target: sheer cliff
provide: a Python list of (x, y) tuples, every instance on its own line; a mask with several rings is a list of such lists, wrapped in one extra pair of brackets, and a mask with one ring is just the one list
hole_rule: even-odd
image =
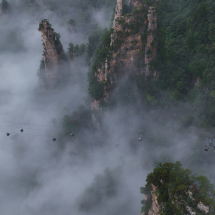
[[(117, 0), (112, 28), (106, 36), (105, 44), (101, 45), (99, 53), (96, 60), (93, 64), (90, 79), (91, 83), (94, 78), (94, 85), (97, 87), (92, 87), (92, 83), (89, 90), (92, 97), (97, 101), (92, 104), (94, 107), (100, 103), (100, 101), (108, 102), (109, 100), (110, 92), (119, 80), (124, 80), (128, 79), (130, 75), (142, 75), (147, 76), (153, 74), (156, 79), (157, 73), (156, 71), (151, 70), (150, 64), (156, 56), (156, 48), (157, 44), (156, 40), (157, 20), (157, 16), (156, 9), (157, 1), (153, 1), (149, 4), (143, 1), (137, 0), (130, 1), (127, 5), (123, 0)], [(96, 93), (94, 91), (100, 91), (100, 94)]]
[(43, 39), (43, 59), (41, 63), (40, 73), (41, 71), (40, 77), (42, 81), (43, 86), (47, 88), (52, 88), (58, 85), (63, 77), (63, 70), (61, 69), (63, 61), (65, 61), (66, 57), (64, 52), (63, 47), (60, 41), (60, 35), (54, 31), (54, 30), (48, 20), (42, 20), (39, 25), (39, 26), (38, 30), (41, 31)]

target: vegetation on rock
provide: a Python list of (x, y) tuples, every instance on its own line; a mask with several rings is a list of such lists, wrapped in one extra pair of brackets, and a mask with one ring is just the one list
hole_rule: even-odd
[(76, 59), (75, 58), (83, 55), (84, 53), (85, 55), (86, 50), (86, 46), (85, 44), (75, 45), (72, 43), (70, 43), (69, 45), (68, 52), (68, 53), (70, 60)]
[[(88, 73), (89, 87), (89, 94), (94, 98), (97, 100), (99, 100), (103, 98), (104, 96), (104, 83), (101, 83), (97, 81), (97, 77), (95, 75), (96, 71), (97, 73), (98, 68), (101, 68), (104, 64), (106, 60), (110, 57), (110, 51), (111, 49), (110, 44), (111, 40), (110, 35), (112, 34), (113, 30), (114, 29), (110, 29), (109, 32), (106, 28), (103, 33), (100, 37), (99, 39), (100, 41), (96, 50), (95, 51), (92, 61), (91, 66), (90, 72)], [(95, 49), (90, 45), (94, 43), (92, 41), (88, 46), (88, 54), (91, 55), (91, 49)], [(97, 37), (93, 36), (88, 39), (92, 40)]]
[(143, 206), (140, 212), (144, 212), (147, 215), (151, 208), (152, 202), (152, 185), (156, 186), (156, 192), (153, 192), (153, 195), (156, 195), (158, 203), (161, 207), (160, 214), (164, 215), (167, 214), (188, 214), (187, 207), (189, 207), (198, 214), (205, 214), (205, 211), (200, 209), (197, 205), (201, 202), (207, 207), (209, 207), (210, 213), (208, 214), (215, 214), (215, 204), (214, 200), (215, 194), (214, 185), (210, 184), (209, 180), (204, 176), (193, 176), (191, 170), (182, 168), (182, 164), (178, 161), (175, 163), (166, 163), (162, 164), (160, 163), (154, 168), (153, 172), (147, 175), (145, 187), (141, 187), (141, 192), (147, 196), (147, 200), (142, 201)]
[[(150, 62), (151, 73), (147, 79), (148, 83), (143, 86), (137, 87), (136, 91), (146, 95), (142, 101), (144, 103), (150, 103), (150, 109), (168, 108), (182, 102), (188, 102), (192, 107), (189, 112), (185, 113), (184, 117), (190, 118), (190, 125), (205, 127), (213, 127), (215, 124), (215, 111), (214, 107), (215, 101), (215, 87), (214, 80), (215, 60), (213, 54), (215, 44), (214, 37), (214, 24), (215, 20), (214, 16), (215, 6), (213, 1), (195, 1), (183, 0), (177, 1), (166, 0), (162, 1), (158, 1), (157, 9), (158, 19), (158, 29), (154, 40), (152, 46), (157, 45), (157, 57)], [(91, 66), (89, 78), (89, 92), (92, 97), (96, 99), (101, 99), (104, 93), (97, 94), (94, 89), (102, 89), (102, 87), (96, 88), (94, 86), (102, 84), (97, 83), (95, 78), (92, 74), (99, 68), (109, 55), (108, 51), (113, 50), (117, 50), (121, 47), (122, 41), (120, 38), (138, 32), (139, 27), (145, 19), (144, 6), (142, 11), (137, 11), (140, 22), (136, 21), (129, 24), (123, 24), (123, 19), (116, 20), (119, 24), (124, 25), (124, 29), (129, 29), (133, 31), (129, 32), (116, 32), (118, 37), (111, 48), (109, 43), (110, 39), (110, 34), (106, 34), (107, 39), (104, 41), (100, 38), (100, 44), (94, 54), (94, 60)], [(153, 5), (155, 1), (145, 0), (144, 3), (147, 7)], [(145, 31), (141, 35), (143, 44), (145, 44), (147, 35)], [(136, 70), (141, 70), (146, 66), (140, 62), (137, 66)], [(132, 98), (136, 96), (131, 91), (129, 97)], [(155, 71), (158, 75), (155, 79), (153, 75)], [(152, 50), (148, 49), (147, 54), (150, 55)], [(89, 52), (91, 57), (94, 50)], [(142, 79), (145, 79), (143, 75)]]

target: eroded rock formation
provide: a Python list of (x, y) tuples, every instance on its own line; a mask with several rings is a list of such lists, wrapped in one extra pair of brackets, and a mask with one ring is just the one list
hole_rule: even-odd
[[(147, 200), (148, 198), (152, 198), (152, 205), (149, 211), (148, 210), (148, 215), (159, 215), (162, 210), (163, 210), (163, 206), (162, 204), (158, 204), (157, 198), (158, 196), (158, 192), (156, 195), (157, 189), (157, 187), (156, 186), (152, 184), (151, 196), (149, 197), (146, 195), (144, 195), (144, 200)], [(190, 215), (196, 215), (196, 213), (194, 209), (189, 206), (185, 200), (179, 200), (181, 201), (176, 200), (172, 202), (176, 205), (175, 206), (179, 208), (181, 204), (187, 206), (185, 207), (187, 211)], [(209, 212), (209, 207), (205, 205), (200, 201), (197, 206), (198, 209), (202, 211), (203, 211), (204, 214), (208, 214)], [(191, 199), (194, 201), (194, 200), (192, 196), (192, 192), (188, 190), (188, 193)], [(145, 215), (145, 213), (141, 214), (144, 215)], [(178, 199), (177, 197), (176, 199)]]
[[(101, 92), (99, 96), (96, 96), (101, 98), (93, 98), (97, 100), (91, 103), (92, 113), (93, 116), (101, 114), (100, 105), (109, 103), (110, 97), (110, 93), (120, 80), (120, 85), (123, 85), (131, 75), (142, 75), (143, 78), (150, 74), (150, 62), (156, 57), (156, 47), (157, 43), (156, 41), (157, 17), (156, 10), (157, 0), (152, 0), (152, 6), (144, 5), (142, 0), (129, 0), (128, 5), (125, 6), (124, 0), (117, 0), (117, 4), (115, 10), (110, 46), (108, 47), (109, 51), (108, 57), (101, 62), (100, 65), (96, 64), (96, 70), (92, 70), (95, 76), (98, 84), (94, 89), (99, 90)], [(155, 78), (156, 76), (156, 71), (152, 71)], [(95, 82), (91, 81), (95, 84)], [(102, 97), (100, 97), (102, 93)]]
[(104, 96), (103, 100), (108, 103), (109, 95), (108, 91), (111, 89), (117, 78), (124, 79), (128, 78), (132, 74), (142, 74), (149, 75), (150, 71), (150, 62), (155, 58), (156, 54), (156, 47), (157, 43), (154, 41), (156, 33), (157, 26), (157, 22), (156, 5), (157, 0), (153, 0), (154, 4), (151, 6), (143, 5), (142, 0), (129, 0), (129, 6), (128, 13), (124, 15), (123, 7), (124, 3), (123, 0), (117, 0), (117, 3), (115, 11), (115, 15), (113, 23), (113, 33), (111, 34), (111, 38), (110, 49), (111, 49), (109, 58), (104, 61), (100, 66), (95, 73), (98, 82), (104, 84)]
[(159, 215), (159, 210), (160, 212), (161, 206), (158, 204), (157, 199), (157, 195), (155, 195), (156, 191), (156, 186), (152, 185), (152, 189), (151, 193), (152, 199), (152, 206), (148, 213), (148, 215)]
[[(122, 1), (118, 1), (117, 4), (115, 16), (113, 29), (114, 29), (113, 33), (111, 36), (111, 46), (113, 47), (113, 51), (111, 54), (111, 60), (107, 63), (110, 65), (109, 68), (105, 69), (106, 75), (115, 76), (117, 72), (119, 76), (123, 74), (128, 75), (136, 69), (145, 60), (142, 54), (144, 50), (143, 42), (141, 37), (146, 29), (147, 21), (144, 17), (144, 13), (141, 9), (141, 4), (139, 0), (133, 0), (131, 7), (135, 5), (140, 5), (133, 12), (125, 15), (122, 14)], [(98, 72), (97, 76), (101, 76), (100, 72)]]
[(43, 48), (44, 48), (43, 52), (44, 72), (42, 79), (44, 87), (51, 88), (52, 88), (58, 85), (62, 78), (63, 74), (62, 69), (60, 66), (60, 62), (65, 59), (65, 53), (64, 53), (62, 45), (60, 41), (60, 35), (55, 32), (48, 20), (42, 20), (39, 25), (39, 29), (37, 30), (41, 31), (43, 39)]
[[(155, 39), (156, 32), (157, 28), (157, 18), (156, 7), (154, 6), (150, 6), (148, 10), (147, 19), (148, 24), (147, 33), (147, 41), (145, 49), (145, 60), (146, 70), (145, 68), (146, 75), (149, 75), (149, 63), (153, 60), (156, 55), (156, 51), (157, 43)], [(156, 72), (155, 73), (156, 75)]]
[(116, 20), (123, 15), (123, 0), (117, 0), (117, 4), (115, 10), (115, 14), (113, 24), (113, 28), (115, 28), (116, 24)]

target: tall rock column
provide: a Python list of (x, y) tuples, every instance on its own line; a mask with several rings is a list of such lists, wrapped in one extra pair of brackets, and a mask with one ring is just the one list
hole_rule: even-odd
[(145, 54), (146, 74), (147, 76), (149, 73), (149, 63), (155, 58), (156, 54), (156, 47), (157, 45), (155, 41), (154, 41), (157, 28), (157, 19), (156, 6), (150, 6), (148, 9), (147, 19), (148, 23), (147, 36), (147, 43), (145, 49)]
[(117, 5), (116, 6), (114, 19), (113, 23), (113, 27), (114, 29), (117, 23), (116, 22), (116, 20), (117, 18), (122, 16), (123, 14), (123, 0), (117, 0)]
[(42, 20), (39, 25), (39, 29), (37, 30), (41, 31), (43, 39), (43, 49), (44, 47), (43, 54), (44, 67), (43, 85), (47, 88), (52, 88), (56, 86), (57, 86), (60, 81), (62, 74), (59, 67), (59, 63), (61, 59), (64, 55), (64, 52), (59, 38), (60, 38), (59, 34), (57, 34), (51, 26), (51, 24), (47, 21), (49, 20)]
[[(145, 70), (144, 65), (144, 49), (145, 47), (142, 40), (142, 36), (145, 31), (147, 25), (146, 12), (143, 8), (143, 4), (142, 0), (135, 0), (129, 1), (129, 5), (127, 5), (130, 12), (126, 14), (123, 13), (123, 0), (117, 0), (117, 3), (115, 11), (115, 15), (113, 23), (113, 30), (111, 36), (110, 47), (109, 45), (110, 51), (106, 59), (103, 59), (99, 65), (94, 72), (98, 83), (104, 84), (104, 96), (99, 100), (107, 103), (109, 99), (109, 93), (118, 79), (120, 78), (126, 80), (132, 74), (143, 74)], [(95, 106), (93, 102), (93, 109)], [(98, 101), (95, 104), (98, 105)]]

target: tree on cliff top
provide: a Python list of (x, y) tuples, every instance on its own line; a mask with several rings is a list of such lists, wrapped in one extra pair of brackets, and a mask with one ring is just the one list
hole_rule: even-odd
[(154, 168), (153, 172), (147, 175), (146, 183), (145, 187), (141, 187), (141, 193), (147, 195), (147, 200), (142, 201), (143, 206), (141, 210), (147, 214), (150, 209), (152, 201), (151, 190), (152, 192), (152, 185), (156, 186), (156, 192), (157, 193), (153, 192), (157, 197), (158, 204), (163, 205), (163, 210), (162, 208), (161, 214), (188, 214), (187, 206), (191, 208), (192, 211), (195, 211), (196, 214), (205, 214), (206, 211), (200, 210), (198, 206), (200, 202), (209, 207), (209, 214), (215, 214), (215, 203), (213, 199), (215, 195), (214, 185), (210, 184), (209, 180), (204, 176), (192, 176), (191, 170), (182, 168), (182, 164), (178, 161), (175, 163), (166, 163), (162, 164), (160, 163)]
[(59, 60), (67, 61), (68, 60), (63, 48), (63, 46), (60, 40), (61, 36), (60, 37), (60, 33), (56, 33), (49, 21), (48, 19), (43, 19), (45, 20), (41, 20), (41, 23), (40, 21), (38, 31), (44, 31), (46, 34), (47, 38), (48, 38), (54, 41), (56, 51), (59, 56)]

